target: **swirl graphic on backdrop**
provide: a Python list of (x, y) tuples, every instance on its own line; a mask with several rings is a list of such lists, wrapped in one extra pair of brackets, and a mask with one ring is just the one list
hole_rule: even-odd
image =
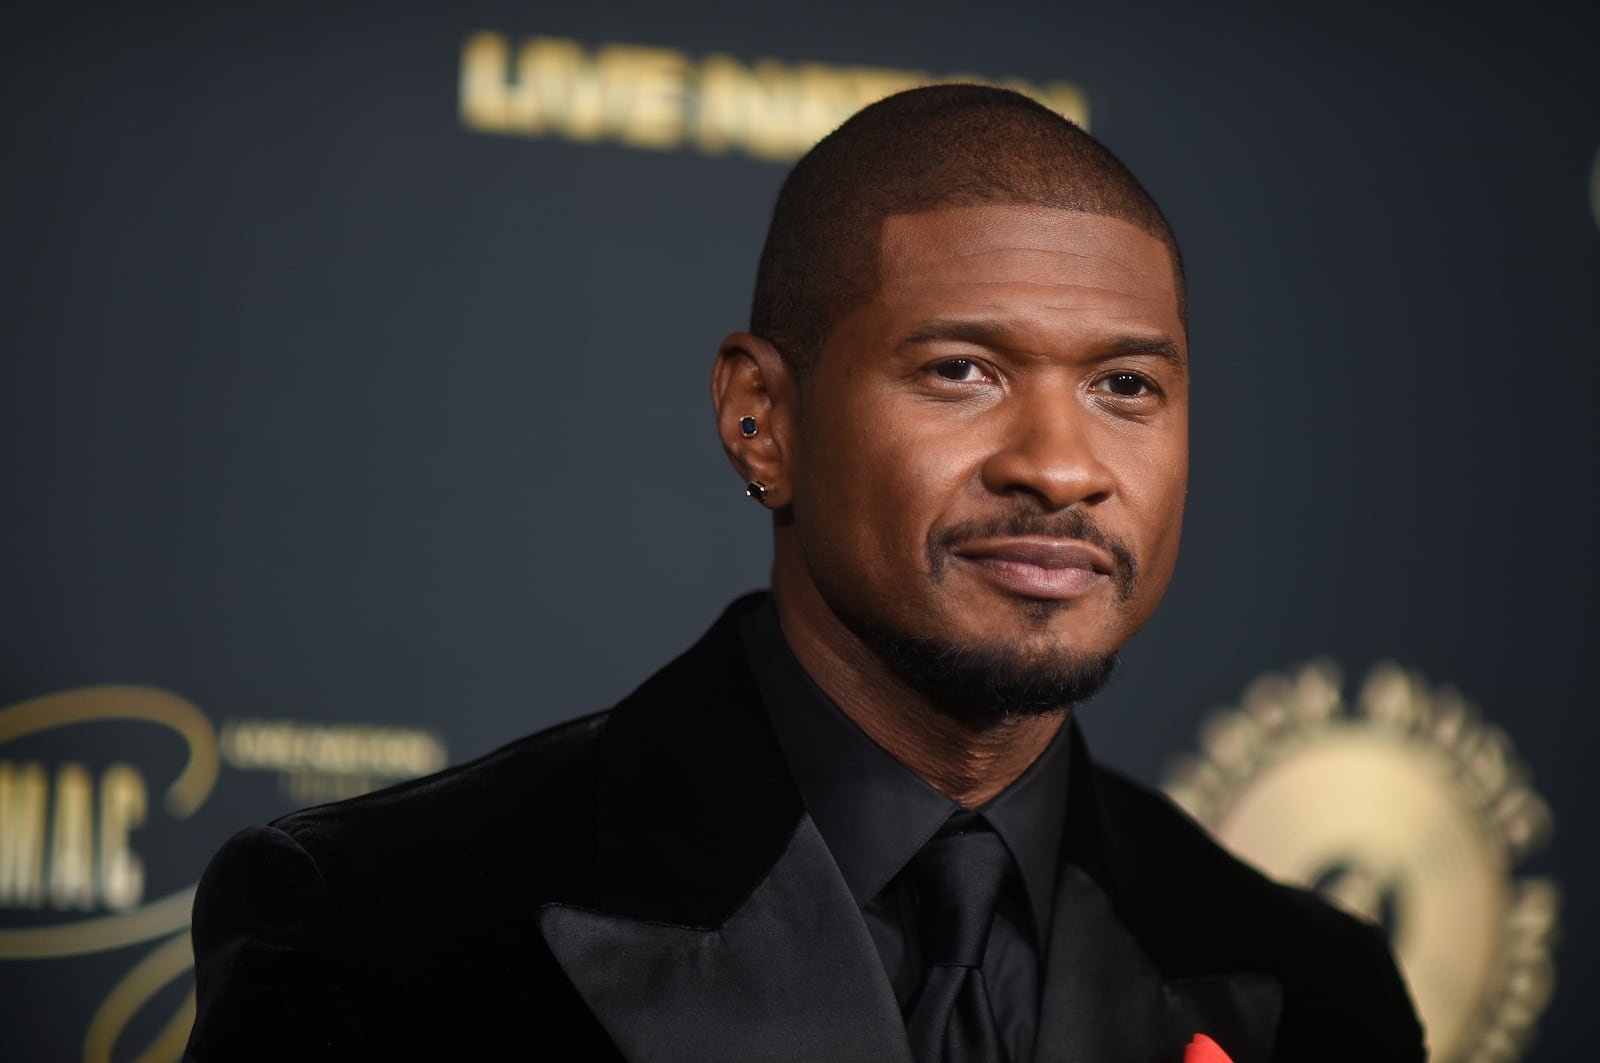
[[(99, 890), (111, 914), (72, 919), (51, 925), (0, 929), (0, 960), (60, 959), (158, 941), (115, 986), (89, 1022), (83, 1046), (84, 1063), (109, 1063), (119, 1035), (143, 1005), (194, 966), (188, 934), (194, 885), (139, 906), (143, 869), (126, 849), (110, 845), (118, 826), (124, 833), (144, 820), (142, 776), (128, 764), (112, 764), (102, 775)], [(180, 736), (187, 746), (187, 762), (164, 794), (167, 811), (176, 819), (189, 819), (213, 791), (220, 764), (215, 733), (208, 719), (191, 703), (175, 694), (149, 687), (108, 685), (82, 688), (37, 698), (0, 710), (0, 745), (50, 729), (113, 721), (137, 721), (164, 727)], [(40, 765), (6, 766), (0, 793), (0, 829), (11, 833), (4, 862), (7, 894), (37, 901), (42, 888), (44, 836), (21, 810), (26, 802), (43, 810), (44, 776)], [(192, 990), (148, 1046), (136, 1055), (137, 1060), (173, 1060), (180, 1055), (193, 1020), (195, 1003)], [(78, 776), (89, 786), (84, 768), (65, 764), (58, 777), (58, 794), (79, 788)], [(72, 893), (71, 874), (51, 878), (62, 908)], [(61, 811), (58, 807), (57, 844), (65, 854), (71, 845), (62, 841)], [(29, 793), (40, 796), (36, 802), (27, 802)]]
[(1169, 794), (1229, 847), (1280, 879), (1318, 889), (1335, 902), (1386, 927), (1426, 1027), (1434, 1059), (1442, 1063), (1486, 1063), (1519, 1059), (1554, 988), (1553, 946), (1560, 905), (1559, 888), (1549, 879), (1511, 876), (1514, 865), (1542, 846), (1552, 830), (1552, 818), (1503, 731), (1483, 723), (1457, 692), (1446, 688), (1431, 690), (1420, 677), (1389, 663), (1376, 667), (1363, 684), (1353, 712), (1346, 711), (1335, 667), (1318, 661), (1289, 676), (1269, 675), (1250, 686), (1239, 709), (1215, 714), (1203, 727), (1202, 756), (1178, 762), (1166, 783)]
[[(188, 820), (213, 797), (223, 767), (231, 777), (277, 777), (277, 800), (265, 808), (239, 807), (228, 814), (242, 822), (281, 814), (291, 808), (348, 797), (437, 770), (447, 762), (447, 744), (433, 731), (401, 725), (279, 718), (223, 720), (217, 728), (193, 703), (152, 686), (88, 686), (0, 708), (0, 914), (13, 916), (0, 926), (0, 963), (71, 963), (73, 958), (135, 948), (132, 965), (100, 999), (98, 986), (84, 986), (81, 999), (48, 999), (47, 1009), (84, 1014), (80, 1058), (86, 1063), (175, 1063), (182, 1054), (195, 1013), (189, 928), (198, 867), (174, 864), (174, 855), (149, 839), (144, 856), (135, 851), (133, 834), (146, 825), (150, 787), (118, 724), (153, 725), (181, 739), (186, 753), (163, 797), (172, 822)], [(8, 756), (41, 732), (77, 727), (61, 744), (51, 735), (43, 743), (72, 753), (48, 768), (45, 757)], [(31, 1021), (28, 1002), (0, 1009), (0, 1029)], [(145, 902), (146, 879), (191, 884)], [(171, 999), (183, 997), (170, 1016), (145, 1015), (158, 995)], [(148, 1029), (165, 1021), (144, 1044), (121, 1044), (131, 1028)], [(47, 1046), (44, 1058), (67, 1059), (74, 1053), (70, 1042)], [(117, 755), (96, 774), (89, 769), (110, 749)]]

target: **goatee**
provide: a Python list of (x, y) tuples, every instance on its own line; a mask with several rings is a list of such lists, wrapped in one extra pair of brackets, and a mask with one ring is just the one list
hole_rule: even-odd
[(937, 709), (972, 729), (985, 730), (1012, 719), (1059, 714), (1090, 699), (1108, 683), (1117, 663), (1116, 653), (1099, 656), (1056, 654), (1038, 658), (1016, 645), (958, 645), (927, 637), (898, 632), (870, 623), (849, 623), (857, 637), (903, 681)]

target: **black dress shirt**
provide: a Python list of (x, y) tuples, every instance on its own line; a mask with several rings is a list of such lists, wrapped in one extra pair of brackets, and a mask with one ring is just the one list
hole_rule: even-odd
[[(746, 618), (742, 631), (745, 650), (785, 758), (808, 810), (862, 912), (903, 1012), (910, 1006), (922, 977), (913, 898), (899, 872), (960, 806), (919, 777), (860, 729), (814, 682), (789, 650), (770, 598)], [(1038, 1022), (1039, 1002), (1066, 808), (1069, 728), (1063, 726), (1051, 744), (1017, 781), (978, 810), (1004, 842), (1017, 864), (1021, 889), (1001, 901), (981, 965), (998, 1026), (1012, 1063), (1030, 1063)]]

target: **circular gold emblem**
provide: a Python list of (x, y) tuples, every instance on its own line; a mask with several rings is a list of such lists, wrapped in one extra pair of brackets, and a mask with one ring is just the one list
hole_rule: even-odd
[(1545, 878), (1513, 877), (1513, 867), (1547, 841), (1553, 822), (1503, 731), (1485, 723), (1454, 689), (1430, 689), (1421, 677), (1390, 663), (1369, 673), (1352, 708), (1345, 704), (1336, 668), (1323, 660), (1289, 675), (1268, 675), (1252, 684), (1239, 707), (1214, 714), (1203, 727), (1200, 756), (1181, 759), (1169, 774), (1166, 791), (1235, 852), (1277, 878), (1317, 889), (1336, 903), (1385, 926), (1428, 1032), (1433, 1058), (1440, 1063), (1485, 1063), (1518, 1059), (1527, 1046), (1555, 983), (1551, 952), (1561, 900), (1556, 884)]

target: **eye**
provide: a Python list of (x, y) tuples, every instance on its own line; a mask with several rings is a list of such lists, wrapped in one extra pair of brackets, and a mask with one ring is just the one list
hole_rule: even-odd
[(933, 371), (943, 379), (959, 382), (973, 382), (983, 379), (984, 375), (982, 368), (976, 363), (968, 359), (953, 359), (934, 365)]
[(1141, 397), (1152, 392), (1153, 388), (1146, 378), (1138, 374), (1124, 371), (1112, 373), (1096, 383), (1096, 389), (1104, 391), (1119, 397), (1130, 398)]

